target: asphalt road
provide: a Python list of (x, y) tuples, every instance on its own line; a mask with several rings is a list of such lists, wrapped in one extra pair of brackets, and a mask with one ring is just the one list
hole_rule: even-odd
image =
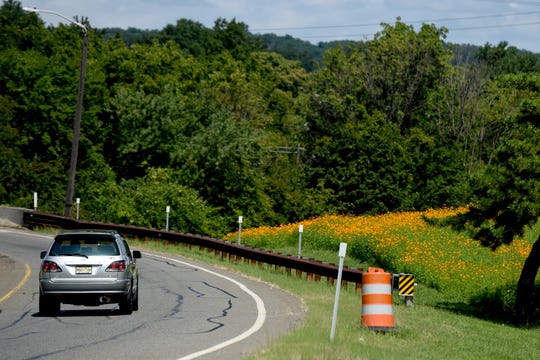
[(276, 337), (282, 335), (299, 324), (305, 315), (305, 308), (297, 298), (268, 284), (204, 264), (178, 257), (143, 252), (143, 258), (138, 260), (140, 275), (139, 310), (131, 315), (120, 315), (116, 303), (97, 307), (82, 307), (62, 304), (61, 313), (55, 317), (42, 317), (38, 312), (38, 293), (37, 274), (40, 263), (39, 252), (47, 248), (53, 238), (32, 232), (0, 227), (0, 359), (85, 359), (108, 358), (159, 359), (241, 359), (265, 347)]

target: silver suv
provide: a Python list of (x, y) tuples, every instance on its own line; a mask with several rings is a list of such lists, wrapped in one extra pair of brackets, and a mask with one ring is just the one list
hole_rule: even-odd
[(41, 251), (42, 262), (39, 275), (39, 313), (45, 315), (53, 315), (59, 312), (61, 303), (78, 305), (95, 306), (111, 303), (118, 303), (121, 312), (127, 314), (138, 309), (138, 272), (135, 259), (142, 257), (140, 251), (131, 251), (126, 241), (115, 230), (65, 230), (56, 235), (48, 251)]

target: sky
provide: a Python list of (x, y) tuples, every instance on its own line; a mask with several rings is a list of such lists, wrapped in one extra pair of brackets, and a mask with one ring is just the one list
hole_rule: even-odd
[[(316, 44), (321, 41), (344, 40), (370, 40), (376, 32), (381, 31), (381, 23), (393, 24), (398, 16), (405, 23), (418, 28), (424, 22), (448, 29), (446, 41), (461, 44), (484, 45), (488, 43), (496, 45), (503, 40), (518, 48), (540, 53), (540, 0), (517, 0), (513, 1), (499, 0), (18, 0), (22, 5), (55, 12), (73, 20), (75, 16), (88, 18), (91, 26), (95, 28), (116, 27), (126, 29), (130, 27), (146, 30), (160, 30), (170, 24), (175, 25), (179, 19), (189, 19), (200, 23), (209, 28), (213, 27), (215, 20), (219, 18), (245, 23), (251, 33), (273, 33), (277, 35), (288, 35)], [(40, 18), (46, 23), (53, 26), (66, 21), (54, 14), (39, 13)]]

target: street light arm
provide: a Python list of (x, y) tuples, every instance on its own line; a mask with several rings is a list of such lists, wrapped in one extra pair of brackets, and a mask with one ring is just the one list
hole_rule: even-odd
[(83, 24), (73, 20), (59, 13), (53, 11), (34, 8), (28, 7), (23, 7), (23, 10), (27, 12), (41, 13), (45, 13), (52, 14), (58, 16), (67, 21), (83, 29), (83, 30), (85, 34), (86, 35), (88, 31), (87, 27)]

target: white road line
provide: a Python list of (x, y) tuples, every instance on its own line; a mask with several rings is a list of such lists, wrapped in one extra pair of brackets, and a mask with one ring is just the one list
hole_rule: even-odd
[(54, 235), (52, 235), (40, 234), (36, 232), (32, 232), (24, 229), (13, 228), (1, 227), (0, 225), (0, 232), (4, 233), (8, 233), (23, 234), (30, 235), (34, 237), (39, 237), (49, 239), (51, 240), (54, 239)]
[(190, 360), (216, 351), (243, 340), (255, 333), (263, 326), (266, 318), (266, 311), (264, 303), (262, 299), (245, 285), (238, 281), (221, 274), (193, 264), (159, 255), (145, 253), (145, 255), (194, 267), (213, 275), (220, 277), (237, 285), (241, 289), (253, 298), (257, 306), (257, 318), (253, 325), (245, 332), (233, 338), (213, 346), (177, 359), (178, 360)]

